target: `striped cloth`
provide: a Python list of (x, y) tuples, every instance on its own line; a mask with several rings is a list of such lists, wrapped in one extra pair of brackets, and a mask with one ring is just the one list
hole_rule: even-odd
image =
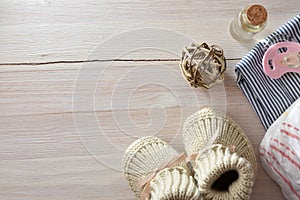
[(278, 79), (269, 78), (263, 71), (262, 61), (265, 51), (271, 46), (276, 43), (286, 41), (300, 42), (300, 13), (298, 15), (286, 23), (273, 33), (257, 44), (237, 65), (235, 70), (237, 77), (237, 84), (243, 92), (260, 119), (263, 125), (266, 129), (300, 96), (300, 75), (296, 73), (287, 73)]

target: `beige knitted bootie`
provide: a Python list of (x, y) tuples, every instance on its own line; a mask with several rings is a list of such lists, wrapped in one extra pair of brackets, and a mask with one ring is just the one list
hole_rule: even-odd
[(231, 152), (230, 148), (219, 145), (212, 145), (209, 149), (205, 150), (198, 155), (195, 161), (194, 168), (194, 177), (197, 182), (198, 188), (200, 192), (202, 197), (206, 200), (245, 200), (249, 199), (252, 192), (252, 188), (254, 184), (254, 174), (253, 169), (251, 163), (244, 158), (239, 156), (235, 153)]
[(194, 180), (185, 164), (184, 156), (178, 154), (176, 150), (167, 143), (156, 137), (151, 136), (149, 137), (144, 137), (135, 141), (127, 148), (122, 161), (122, 166), (125, 178), (128, 182), (131, 189), (134, 192), (135, 196), (141, 199), (162, 200), (195, 200), (199, 199), (200, 194)]
[[(218, 111), (211, 108), (205, 108), (191, 115), (185, 122), (183, 128), (183, 134), (185, 149), (188, 156), (193, 154), (197, 154), (200, 150), (206, 146), (211, 142), (214, 144), (221, 144), (227, 147), (231, 146), (234, 147), (235, 151), (238, 155), (247, 159), (251, 163), (255, 173), (257, 168), (257, 164), (253, 147), (251, 143), (248, 138), (238, 124), (237, 124), (230, 118), (226, 116), (222, 113)], [(214, 141), (210, 140), (215, 137)]]
[(231, 119), (227, 117), (222, 113), (210, 108), (204, 108), (189, 117), (186, 121), (183, 128), (183, 135), (185, 147), (187, 154), (192, 161), (191, 163), (194, 170), (194, 176), (201, 194), (204, 199), (240, 200), (249, 199), (252, 191), (257, 165), (253, 148), (249, 140), (240, 127)]

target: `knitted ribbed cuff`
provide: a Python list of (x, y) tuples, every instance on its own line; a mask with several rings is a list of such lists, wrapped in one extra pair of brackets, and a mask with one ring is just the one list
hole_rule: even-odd
[(249, 199), (251, 194), (254, 183), (254, 172), (251, 163), (244, 158), (243, 157), (239, 157), (236, 153), (232, 153), (229, 148), (226, 148), (221, 145), (213, 145), (213, 147), (199, 154), (195, 161), (194, 172), (195, 170), (195, 178), (197, 182), (198, 188), (202, 196), (207, 200), (244, 200)]
[(198, 200), (200, 196), (199, 190), (198, 189), (193, 178), (185, 168), (181, 167), (175, 167), (173, 168), (167, 168), (162, 171), (158, 174), (155, 177), (151, 182), (151, 200), (187, 200)]

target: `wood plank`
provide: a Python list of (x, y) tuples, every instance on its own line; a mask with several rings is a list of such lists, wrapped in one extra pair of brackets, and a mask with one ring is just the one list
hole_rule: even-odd
[[(194, 41), (220, 45), (225, 50), (226, 58), (239, 58), (246, 54), (256, 41), (244, 44), (239, 43), (231, 38), (228, 31), (229, 24), (233, 17), (244, 7), (251, 2), (247, 0), (239, 1), (239, 5), (234, 1), (182, 1), (178, 0), (152, 1), (112, 1), (108, 2), (103, 0), (99, 1), (92, 0), (88, 1), (37, 1), (31, 0), (22, 2), (16, 1), (2, 1), (0, 7), (0, 63), (8, 63), (49, 62), (65, 60), (79, 61), (91, 59), (91, 53), (98, 48), (103, 49), (93, 59), (127, 58), (132, 59), (169, 59), (180, 58), (181, 48), (189, 43), (186, 37), (190, 38)], [(278, 1), (270, 1), (264, 0), (260, 2), (269, 10), (269, 23), (265, 31), (256, 38), (258, 40), (275, 30), (279, 26), (300, 12), (298, 0)], [(144, 29), (146, 27), (155, 27), (163, 32), (153, 36), (149, 30), (145, 36), (135, 29)], [(141, 44), (146, 48), (157, 43), (154, 50), (135, 49), (138, 44), (139, 48)], [(171, 56), (163, 51), (172, 49)], [(167, 29), (171, 31), (166, 36), (163, 30)], [(128, 36), (123, 33), (127, 31), (133, 31)], [(178, 32), (184, 36), (178, 36)], [(106, 41), (106, 46), (102, 43)]]
[[(179, 151), (184, 151), (181, 132), (183, 122), (189, 115), (203, 107), (211, 105), (224, 111), (241, 125), (251, 140), (257, 153), (258, 146), (265, 132), (257, 117), (244, 96), (235, 84), (234, 67), (237, 61), (229, 61), (224, 83), (217, 85), (210, 90), (191, 88), (181, 76), (177, 61), (172, 62), (98, 62), (82, 64), (58, 64), (38, 66), (0, 66), (0, 122), (0, 196), (4, 199), (127, 199), (134, 199), (119, 169), (122, 156), (127, 146), (138, 137), (155, 134), (171, 144)], [(269, 178), (259, 164), (259, 170), (253, 193), (252, 199), (283, 199), (278, 186)], [(89, 105), (91, 98), (94, 104)]]

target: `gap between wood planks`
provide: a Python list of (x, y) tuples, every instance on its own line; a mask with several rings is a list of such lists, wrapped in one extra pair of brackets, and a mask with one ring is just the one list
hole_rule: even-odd
[[(99, 59), (96, 59), (92, 60), (65, 60), (57, 61), (39, 62), (24, 62), (12, 63), (14, 62), (8, 63), (0, 63), (0, 66), (8, 66), (27, 65), (46, 65), (57, 64), (61, 64), (68, 63), (66, 64), (73, 63), (82, 63), (101, 62), (167, 62), (174, 61), (178, 62), (181, 60), (179, 59), (105, 59), (103, 60)], [(241, 58), (228, 58), (230, 59), (225, 59), (228, 60), (241, 60)]]

